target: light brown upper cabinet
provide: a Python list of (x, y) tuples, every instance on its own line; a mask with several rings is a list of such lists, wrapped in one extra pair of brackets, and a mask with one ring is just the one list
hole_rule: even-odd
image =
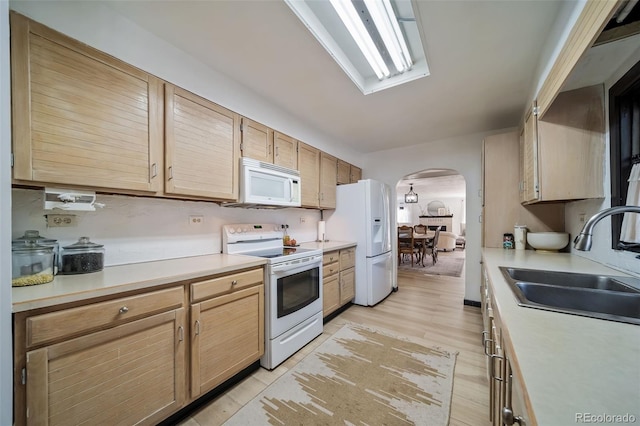
[(273, 130), (262, 124), (249, 119), (243, 116), (241, 127), (241, 156), (264, 162), (273, 163)]
[(165, 95), (165, 153), (166, 157), (165, 194), (236, 201), (238, 197), (240, 131), (240, 116), (216, 104), (173, 85), (166, 84)]
[(547, 111), (543, 120), (538, 120), (535, 113), (529, 114), (525, 122), (523, 134), (522, 174), (523, 180), (520, 185), (524, 188), (521, 200), (525, 203), (545, 201), (564, 201), (604, 197), (603, 176), (605, 143), (604, 100), (604, 90), (602, 84), (560, 93)]
[(15, 183), (43, 184), (47, 183), (77, 185), (120, 190), (127, 192), (155, 193), (162, 190), (162, 81), (134, 67), (33, 21), (12, 11), (11, 24), (12, 105), (14, 166), (13, 177)]
[(301, 203), (302, 207), (307, 207), (318, 208), (319, 204), (320, 167), (320, 151), (313, 147), (302, 142), (298, 142), (298, 161), (301, 183)]
[(362, 169), (356, 166), (352, 165), (351, 164), (350, 171), (350, 181), (351, 183), (355, 183), (362, 179)]
[(592, 45), (611, 18), (618, 9), (621, 2), (617, 1), (587, 0), (548, 74), (537, 96), (538, 116), (543, 119), (549, 109), (582, 56)]
[(320, 160), (320, 175), (319, 198), (319, 208), (334, 209), (336, 206), (336, 196), (337, 166), (338, 162), (337, 158), (321, 151)]
[(290, 136), (274, 131), (273, 134), (273, 163), (280, 166), (295, 170), (298, 170), (298, 154), (297, 149), (298, 141)]
[(351, 183), (351, 164), (339, 159), (337, 166), (337, 183), (338, 185)]

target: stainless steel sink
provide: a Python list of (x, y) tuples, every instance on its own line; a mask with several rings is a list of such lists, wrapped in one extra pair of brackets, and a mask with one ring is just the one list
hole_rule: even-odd
[(640, 292), (639, 290), (628, 285), (624, 284), (622, 280), (629, 280), (629, 278), (612, 276), (551, 271), (528, 269), (504, 268), (509, 276), (512, 280), (527, 282), (538, 283), (568, 287), (608, 290), (626, 292)]
[(640, 325), (640, 278), (599, 275), (500, 267), (506, 280), (521, 306), (634, 324)]

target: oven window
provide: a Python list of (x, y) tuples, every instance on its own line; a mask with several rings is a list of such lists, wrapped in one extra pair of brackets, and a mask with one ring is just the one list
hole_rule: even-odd
[(319, 273), (320, 269), (319, 266), (305, 271), (283, 277), (277, 280), (277, 317), (280, 318), (303, 308), (313, 302), (319, 299), (320, 283)]

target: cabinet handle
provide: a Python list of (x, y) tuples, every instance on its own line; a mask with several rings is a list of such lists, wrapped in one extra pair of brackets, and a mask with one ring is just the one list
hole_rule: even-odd
[(526, 424), (523, 417), (519, 416), (514, 416), (512, 409), (507, 407), (503, 407), (502, 412), (502, 419), (504, 424), (508, 426), (514, 425), (516, 423), (522, 426), (526, 426)]
[(157, 175), (157, 163), (153, 163), (151, 169), (151, 178), (155, 178)]
[(178, 335), (179, 341), (183, 341), (184, 339), (184, 330), (183, 326), (179, 326), (178, 329)]
[(124, 314), (128, 312), (129, 311), (128, 307), (124, 306), (119, 309), (119, 313)]
[(269, 143), (268, 148), (268, 155), (271, 155), (272, 151), (272, 147)]
[(200, 322), (201, 321), (197, 320), (195, 322), (195, 335), (199, 335), (200, 333)]
[(173, 179), (172, 168), (172, 167), (171, 165), (168, 169), (168, 180), (169, 180)]
[(231, 283), (232, 287), (233, 286), (237, 285), (238, 281), (237, 280), (233, 280)]
[(484, 354), (489, 357), (493, 354), (488, 353), (487, 344), (488, 343), (490, 342), (493, 343), (493, 340), (483, 336), (486, 336), (488, 333), (488, 331), (484, 331), (482, 332), (483, 338), (483, 344)]
[(495, 375), (495, 368), (494, 364), (496, 359), (502, 360), (505, 358), (502, 356), (493, 354), (491, 355), (490, 356), (490, 374), (494, 380), (501, 382), (503, 381), (503, 378), (499, 377)]
[(275, 149), (275, 156), (278, 157), (279, 155), (279, 150), (278, 148), (280, 147), (276, 146)]

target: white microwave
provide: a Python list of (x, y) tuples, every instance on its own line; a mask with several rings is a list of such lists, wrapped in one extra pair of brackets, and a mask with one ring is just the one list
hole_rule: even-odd
[(240, 161), (240, 204), (251, 206), (264, 206), (297, 207), (301, 207), (301, 190), (300, 175), (298, 171), (248, 158), (242, 157)]

